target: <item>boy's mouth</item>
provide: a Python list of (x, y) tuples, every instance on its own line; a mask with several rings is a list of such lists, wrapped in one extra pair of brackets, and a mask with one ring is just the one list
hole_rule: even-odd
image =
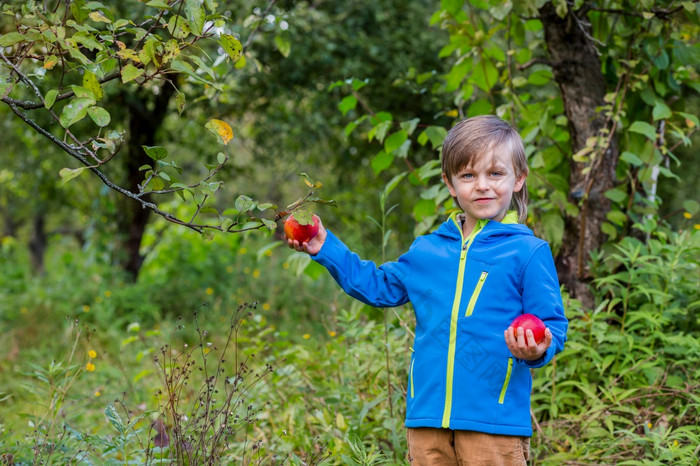
[(474, 202), (478, 204), (486, 204), (492, 201), (494, 199), (490, 198), (476, 198)]

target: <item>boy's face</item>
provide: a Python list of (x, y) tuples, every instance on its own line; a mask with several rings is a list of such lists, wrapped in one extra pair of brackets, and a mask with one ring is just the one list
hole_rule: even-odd
[(504, 217), (510, 205), (513, 193), (522, 190), (526, 175), (516, 177), (511, 156), (507, 151), (495, 149), (476, 158), (470, 167), (464, 167), (449, 178), (443, 173), (443, 178), (448, 187), (450, 194), (455, 198), (466, 215), (465, 229), (473, 227), (478, 219), (491, 219), (500, 222)]

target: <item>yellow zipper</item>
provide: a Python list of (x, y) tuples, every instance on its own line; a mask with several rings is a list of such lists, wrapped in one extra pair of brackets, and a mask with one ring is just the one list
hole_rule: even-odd
[(506, 375), (501, 391), (498, 402), (499, 404), (503, 404), (505, 396), (509, 383), (512, 371), (513, 362), (513, 358), (511, 356), (508, 360), (508, 365)]
[(484, 283), (489, 273), (483, 270), (477, 284), (468, 304), (466, 311), (465, 316), (470, 316), (473, 312), (476, 303)]
[(456, 285), (455, 297), (453, 303), (451, 315), (447, 365), (446, 372), (446, 385), (445, 402), (442, 423), (442, 428), (449, 428), (449, 422), (451, 414), (453, 385), (454, 381), (454, 368), (456, 348), (457, 332), (457, 327), (463, 284), (464, 272), (468, 250), (478, 232), (488, 223), (488, 220), (478, 220), (474, 228), (468, 238), (464, 239), (461, 226), (457, 220), (455, 214), (451, 217), (459, 229), (462, 240), (462, 246), (460, 254), (458, 273)]
[(410, 397), (413, 398), (414, 396), (414, 379), (413, 372), (415, 360), (415, 354), (414, 357), (411, 361), (410, 370), (410, 393), (411, 393)]

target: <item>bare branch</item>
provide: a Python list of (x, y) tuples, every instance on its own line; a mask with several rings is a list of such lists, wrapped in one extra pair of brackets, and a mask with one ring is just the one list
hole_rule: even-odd
[(543, 58), (537, 57), (539, 58), (534, 58), (525, 63), (518, 65), (518, 70), (521, 71), (525, 70), (537, 64), (543, 64), (547, 66), (551, 67), (554, 65), (548, 60)]

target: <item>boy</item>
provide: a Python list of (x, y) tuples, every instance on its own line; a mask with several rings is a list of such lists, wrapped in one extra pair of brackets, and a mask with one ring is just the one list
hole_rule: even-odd
[[(554, 262), (547, 243), (535, 237), (530, 229), (520, 224), (527, 216), (527, 165), (522, 139), (505, 121), (493, 116), (479, 116), (462, 121), (450, 130), (443, 143), (442, 156), (443, 181), (463, 213), (453, 213), (435, 232), (416, 239), (410, 249), (397, 260), (377, 266), (372, 262), (362, 260), (321, 224), (318, 235), (303, 244), (290, 240), (288, 246), (312, 255), (313, 259), (326, 267), (337, 282), (348, 294), (372, 306), (391, 307), (411, 302), (416, 316), (416, 331), (409, 372), (406, 419), (409, 459), (414, 465), (525, 465), (529, 454), (529, 438), (532, 434), (530, 416), (531, 368), (542, 367), (563, 349), (568, 323), (565, 317)], [(531, 331), (517, 328), (517, 339), (508, 324), (521, 313), (535, 313), (546, 325), (545, 340), (537, 344)]]

